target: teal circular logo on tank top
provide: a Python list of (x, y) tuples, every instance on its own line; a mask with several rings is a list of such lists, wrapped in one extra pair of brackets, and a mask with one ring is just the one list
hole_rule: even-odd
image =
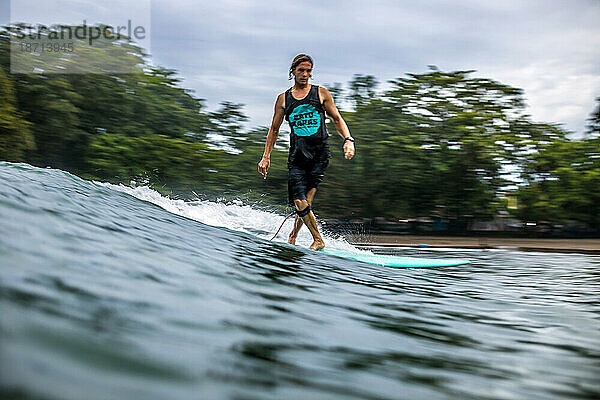
[(320, 115), (314, 106), (307, 104), (303, 104), (296, 107), (290, 114), (289, 119), (289, 123), (294, 133), (299, 136), (310, 136), (314, 134), (319, 130), (321, 122)]

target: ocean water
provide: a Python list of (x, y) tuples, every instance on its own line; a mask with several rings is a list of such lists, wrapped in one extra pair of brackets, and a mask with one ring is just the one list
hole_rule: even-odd
[[(469, 258), (471, 265), (429, 269), (399, 269), (374, 266), (308, 251), (310, 236), (304, 227), (297, 247), (281, 243), (291, 227), (289, 220), (275, 243), (268, 241), (285, 216), (238, 203), (170, 200), (145, 187), (132, 188), (82, 180), (63, 171), (0, 162), (0, 397), (11, 399), (576, 399), (600, 399), (600, 257), (590, 255), (522, 252), (512, 250), (398, 249), (396, 254), (440, 258)], [(326, 233), (325, 238), (330, 247), (353, 250), (351, 245)]]

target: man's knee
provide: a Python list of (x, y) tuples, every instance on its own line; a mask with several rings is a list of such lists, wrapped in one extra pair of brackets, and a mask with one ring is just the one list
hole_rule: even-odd
[(305, 199), (294, 199), (294, 203), (297, 210), (302, 210), (306, 208), (309, 204), (307, 200)]
[(296, 215), (299, 217), (303, 217), (309, 213), (310, 213), (311, 209), (310, 205), (306, 199), (295, 199), (294, 201), (296, 208)]

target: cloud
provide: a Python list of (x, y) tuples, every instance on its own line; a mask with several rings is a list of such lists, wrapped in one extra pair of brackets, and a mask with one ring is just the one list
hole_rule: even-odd
[[(355, 73), (374, 74), (381, 83), (409, 72), (424, 72), (431, 63), (444, 70), (475, 69), (477, 74), (523, 89), (534, 120), (561, 123), (571, 130), (582, 134), (587, 119), (594, 107), (594, 97), (600, 95), (600, 3), (596, 0), (505, 0), (500, 2), (427, 0), (415, 1), (383, 0), (372, 2), (349, 0), (311, 0), (291, 2), (255, 0), (225, 0), (214, 2), (152, 0), (152, 60), (159, 65), (178, 70), (184, 80), (184, 86), (195, 90), (197, 96), (207, 99), (209, 107), (216, 108), (219, 102), (226, 100), (245, 104), (253, 126), (270, 124), (275, 97), (290, 86), (287, 76), (290, 61), (298, 52), (308, 52), (315, 60), (314, 82), (320, 84), (349, 81)], [(84, 1), (66, 0), (60, 9), (63, 16), (71, 9), (80, 17)]]
[(223, 99), (246, 104), (253, 124), (269, 124), (276, 95), (288, 88), (287, 71), (291, 57), (300, 52), (308, 52), (315, 60), (315, 83), (347, 82), (356, 73), (373, 74), (382, 82), (401, 76), (407, 72), (424, 72), (431, 63), (444, 70), (476, 69), (478, 74), (524, 89), (534, 120), (562, 123), (572, 131), (582, 132), (587, 118), (594, 106), (594, 96), (600, 93), (598, 62), (600, 58), (600, 30), (595, 22), (600, 19), (600, 3), (593, 1), (505, 1), (496, 3), (475, 1), (450, 2), (442, 1), (401, 2), (397, 1), (364, 2), (360, 1), (306, 1), (302, 2), (226, 1), (217, 4), (184, 2), (175, 7), (158, 0), (153, 8), (153, 53), (156, 60), (181, 71), (187, 85), (193, 87), (214, 106)]

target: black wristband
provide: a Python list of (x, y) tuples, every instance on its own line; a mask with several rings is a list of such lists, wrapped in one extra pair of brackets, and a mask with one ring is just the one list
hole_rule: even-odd
[(347, 141), (355, 142), (354, 138), (353, 138), (350, 136), (344, 138), (344, 144)]

